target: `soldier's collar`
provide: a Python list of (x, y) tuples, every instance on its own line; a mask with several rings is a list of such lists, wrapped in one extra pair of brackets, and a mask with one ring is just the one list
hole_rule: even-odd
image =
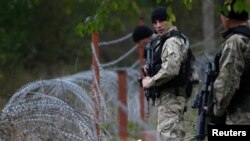
[(172, 31), (176, 31), (177, 29), (177, 27), (175, 26), (171, 26), (173, 27), (170, 27), (166, 33), (159, 37), (162, 39), (163, 39), (170, 36), (172, 32)]
[(236, 34), (241, 34), (245, 36), (250, 37), (250, 30), (249, 26), (245, 25), (247, 24), (243, 24), (241, 25), (227, 29), (227, 30), (221, 33), (222, 37), (225, 39), (229, 38), (231, 35)]

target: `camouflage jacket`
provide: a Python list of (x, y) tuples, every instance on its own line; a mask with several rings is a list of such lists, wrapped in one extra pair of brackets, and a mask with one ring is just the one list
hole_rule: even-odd
[[(187, 57), (187, 50), (188, 50), (185, 44), (183, 39), (177, 36), (173, 36), (165, 41), (163, 45), (161, 56), (162, 63), (161, 66), (160, 70), (152, 77), (151, 77), (149, 85), (152, 86), (158, 86), (162, 84), (167, 82), (172, 79), (179, 74), (179, 69), (180, 71), (181, 64)], [(171, 29), (167, 32), (170, 32), (170, 30), (176, 30), (176, 28), (172, 29)]]
[(215, 81), (214, 86), (214, 103), (215, 103), (213, 111), (216, 116), (222, 116), (228, 108), (232, 99), (236, 92), (240, 87), (240, 85), (241, 77), (244, 71), (246, 64), (246, 59), (250, 59), (250, 42), (249, 38), (243, 35), (239, 34), (233, 34), (228, 38), (226, 38), (226, 39), (222, 45), (221, 56), (220, 60), (219, 61), (219, 74)]

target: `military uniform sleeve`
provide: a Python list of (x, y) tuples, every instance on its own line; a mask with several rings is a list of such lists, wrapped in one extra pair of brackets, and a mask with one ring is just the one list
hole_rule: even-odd
[(180, 38), (174, 37), (173, 37), (169, 39), (164, 43), (161, 56), (162, 61), (161, 68), (156, 75), (154, 75), (151, 79), (151, 85), (156, 86), (166, 82), (170, 80), (175, 76), (178, 75), (181, 66), (181, 62), (183, 55), (183, 48), (185, 48)]
[(220, 72), (214, 84), (214, 103), (215, 101), (214, 110), (213, 109), (214, 113), (216, 116), (222, 116), (225, 112), (231, 100), (235, 93), (236, 89), (240, 88), (239, 87), (240, 82), (240, 78), (243, 72), (244, 68), (244, 60), (243, 55), (241, 51), (240, 44), (241, 46), (239, 35), (234, 35), (229, 38), (227, 42), (224, 43), (224, 47), (222, 51), (222, 55), (219, 62), (220, 66), (219, 65)]

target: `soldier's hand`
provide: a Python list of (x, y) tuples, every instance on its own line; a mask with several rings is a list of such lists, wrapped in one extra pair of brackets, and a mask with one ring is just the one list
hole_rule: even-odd
[(203, 110), (207, 111), (209, 109), (207, 108), (209, 107), (205, 106), (204, 105)]
[(213, 112), (211, 108), (213, 107), (208, 108), (210, 107), (204, 106), (203, 109), (205, 112), (207, 116), (213, 116)]
[(149, 88), (150, 86), (150, 77), (145, 77), (142, 81), (143, 87), (145, 88)]

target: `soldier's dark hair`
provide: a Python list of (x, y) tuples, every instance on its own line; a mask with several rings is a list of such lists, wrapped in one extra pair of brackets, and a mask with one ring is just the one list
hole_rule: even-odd
[(132, 37), (134, 42), (138, 42), (138, 41), (151, 36), (153, 33), (153, 32), (150, 28), (145, 25), (140, 25), (136, 26), (132, 34)]
[(165, 6), (159, 6), (155, 8), (151, 14), (151, 19), (152, 23), (156, 21), (156, 20), (160, 20), (164, 21), (168, 19), (169, 17), (167, 13), (166, 8)]
[(221, 14), (228, 18), (232, 19), (241, 20), (247, 20), (249, 15), (247, 11), (244, 10), (240, 11), (236, 11), (234, 7), (237, 1), (238, 0), (221, 0)]

